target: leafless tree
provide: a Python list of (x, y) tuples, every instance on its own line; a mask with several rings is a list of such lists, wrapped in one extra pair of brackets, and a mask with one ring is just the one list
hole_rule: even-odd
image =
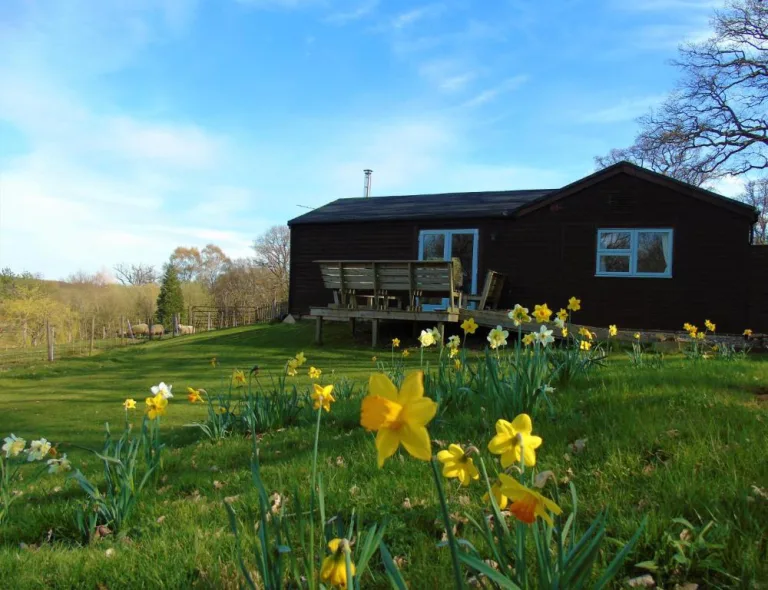
[(740, 200), (755, 207), (758, 212), (758, 219), (754, 227), (753, 239), (755, 244), (768, 244), (768, 178), (762, 178), (755, 180), (751, 180), (746, 183), (744, 192), (739, 197)]
[(100, 272), (91, 274), (84, 270), (80, 270), (71, 274), (67, 277), (66, 282), (78, 285), (86, 285), (99, 287), (103, 287), (109, 283), (109, 279), (105, 272)]
[(253, 246), (257, 262), (269, 271), (275, 279), (275, 301), (286, 298), (288, 293), (288, 285), (290, 273), (290, 230), (288, 226), (272, 226), (263, 235), (256, 239)]
[(117, 280), (124, 285), (132, 285), (137, 286), (149, 284), (157, 282), (158, 276), (154, 266), (141, 264), (124, 264), (122, 263), (115, 266), (114, 269)]
[(197, 279), (201, 271), (203, 263), (202, 257), (200, 251), (196, 247), (187, 248), (179, 245), (173, 252), (170, 257), (170, 263), (175, 266), (180, 280), (183, 282), (191, 282)]
[(712, 175), (701, 171), (696, 162), (685, 154), (666, 145), (659, 145), (651, 148), (643, 137), (638, 137), (635, 144), (628, 148), (620, 149), (612, 149), (607, 155), (595, 157), (595, 163), (598, 169), (604, 168), (621, 161), (627, 161), (696, 186), (705, 186)]
[[(701, 180), (700, 184), (708, 179), (768, 168), (768, 3), (761, 0), (732, 0), (723, 11), (716, 12), (712, 20), (714, 35), (706, 41), (681, 46), (679, 59), (674, 63), (681, 71), (682, 76), (677, 88), (660, 107), (639, 119), (641, 130), (633, 148), (642, 155), (651, 154), (651, 159), (640, 159), (657, 170), (685, 180)], [(673, 163), (674, 167), (664, 170), (664, 163)]]
[(198, 277), (210, 290), (219, 275), (224, 272), (231, 261), (219, 246), (212, 244), (207, 244), (200, 253), (201, 257), (201, 264)]

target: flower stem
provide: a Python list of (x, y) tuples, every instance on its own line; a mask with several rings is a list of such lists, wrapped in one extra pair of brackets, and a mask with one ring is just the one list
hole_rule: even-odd
[(443, 520), (447, 533), (449, 546), (451, 554), (453, 570), (455, 582), (455, 588), (460, 589), (464, 587), (461, 570), (457, 544), (453, 532), (441, 479), (436, 460), (433, 457), (430, 462), (436, 487), (437, 487), (440, 503)]
[[(310, 538), (309, 542), (310, 548), (310, 564), (314, 571), (315, 557), (314, 518), (315, 483), (316, 482), (317, 460), (318, 453), (319, 435), (322, 413), (322, 404), (318, 409), (314, 445), (310, 493)], [(313, 580), (314, 582), (314, 573)]]

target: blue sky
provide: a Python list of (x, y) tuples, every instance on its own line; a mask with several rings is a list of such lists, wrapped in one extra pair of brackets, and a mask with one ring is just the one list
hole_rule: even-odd
[[(122, 262), (162, 263), (176, 245), (220, 244), (230, 256), (247, 256), (252, 239), (269, 227), (335, 198), (361, 195), (364, 168), (373, 168), (373, 195), (561, 186), (594, 170), (593, 157), (633, 141), (636, 119), (673, 88), (677, 74), (669, 62), (681, 42), (706, 38), (711, 14), (720, 3), (707, 0), (450, 0), (431, 2), (349, 0), (6, 0), (0, 3), (0, 266), (41, 272), (48, 278), (61, 278), (79, 269), (94, 271)], [(726, 180), (719, 190), (729, 195), (739, 184)]]

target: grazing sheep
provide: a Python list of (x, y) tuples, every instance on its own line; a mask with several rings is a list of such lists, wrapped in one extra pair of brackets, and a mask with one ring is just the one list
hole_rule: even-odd
[(140, 324), (136, 324), (131, 327), (135, 336), (147, 336), (149, 333), (149, 326), (145, 322)]
[(194, 334), (195, 332), (195, 327), (191, 325), (183, 325), (179, 324), (179, 330), (180, 334), (184, 335), (189, 334)]
[(164, 328), (162, 324), (153, 324), (151, 328), (151, 332), (153, 336), (163, 336), (164, 334)]

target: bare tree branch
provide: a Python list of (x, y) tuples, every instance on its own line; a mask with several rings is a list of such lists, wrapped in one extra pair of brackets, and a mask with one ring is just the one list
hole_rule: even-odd
[(139, 286), (154, 283), (158, 280), (158, 276), (154, 266), (141, 264), (118, 264), (113, 269), (119, 282), (124, 285), (132, 285)]

